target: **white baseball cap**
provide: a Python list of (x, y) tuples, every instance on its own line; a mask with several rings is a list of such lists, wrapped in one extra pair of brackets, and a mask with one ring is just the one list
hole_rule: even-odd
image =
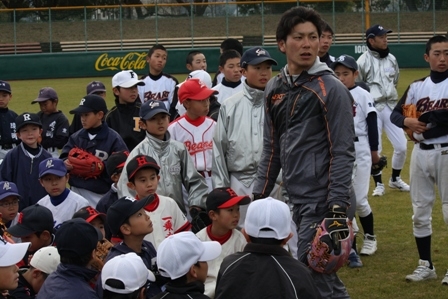
[(135, 85), (142, 86), (146, 85), (143, 81), (138, 79), (138, 76), (134, 71), (130, 70), (127, 70), (119, 72), (113, 76), (112, 81), (112, 87), (116, 87), (118, 86), (120, 87), (127, 88), (131, 87)]
[(129, 294), (138, 290), (146, 284), (148, 280), (152, 282), (156, 281), (154, 274), (148, 270), (141, 257), (140, 257), (134, 252), (123, 254), (115, 257), (106, 262), (101, 272), (102, 289), (119, 294)]
[(179, 87), (188, 80), (194, 78), (199, 79), (203, 84), (209, 88), (212, 88), (212, 81), (211, 77), (208, 72), (207, 72), (203, 70), (198, 70), (190, 72), (186, 80), (178, 84), (177, 87)]
[(0, 235), (0, 267), (8, 267), (12, 265), (16, 264), (21, 260), (22, 260), (26, 253), (29, 247), (30, 242), (28, 242), (13, 244), (7, 242)]
[(47, 274), (53, 273), (57, 268), (60, 262), (60, 256), (58, 252), (56, 247), (48, 246), (49, 247), (44, 247), (40, 249), (35, 253), (30, 261), (30, 265), (35, 268)]
[(162, 241), (158, 248), (157, 259), (157, 263), (159, 272), (162, 276), (170, 278), (174, 280), (188, 273), (189, 269), (198, 262), (204, 262), (216, 259), (221, 253), (222, 249), (220, 243), (215, 241), (206, 241), (202, 242), (193, 232), (181, 232), (170, 236)]
[(257, 200), (249, 204), (246, 216), (244, 227), (246, 233), (250, 236), (258, 238), (271, 238), (279, 240), (282, 240), (288, 237), (291, 232), (291, 214), (288, 205), (281, 201), (270, 197)]

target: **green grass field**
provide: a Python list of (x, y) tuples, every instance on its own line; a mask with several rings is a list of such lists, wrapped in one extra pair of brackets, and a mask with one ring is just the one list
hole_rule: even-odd
[[(412, 231), (412, 209), (409, 194), (396, 191), (386, 187), (386, 194), (382, 197), (369, 197), (375, 218), (375, 229), (378, 241), (378, 251), (374, 256), (361, 258), (365, 267), (358, 269), (343, 268), (339, 272), (340, 276), (346, 285), (352, 298), (360, 298), (364, 299), (379, 298), (407, 299), (414, 298), (448, 298), (448, 288), (440, 283), (448, 267), (448, 251), (447, 247), (448, 233), (442, 217), (440, 199), (437, 200), (433, 214), (433, 222), (432, 251), (434, 264), (437, 270), (438, 279), (429, 282), (415, 283), (409, 283), (405, 282), (405, 276), (413, 272), (418, 263), (418, 256)], [(35, 112), (39, 110), (39, 106), (30, 104), (32, 100), (36, 98), (40, 87), (51, 86), (57, 90), (60, 100), (59, 107), (67, 116), (69, 110), (75, 108), (84, 94), (87, 83), (95, 79), (104, 82), (108, 90), (108, 108), (113, 106), (113, 97), (111, 89), (111, 77), (100, 78), (58, 79), (46, 80), (12, 81), (13, 99), (9, 106), (18, 113), (26, 111)], [(400, 97), (407, 86), (414, 80), (428, 75), (428, 69), (402, 69), (398, 89)], [(409, 141), (407, 161), (402, 173), (403, 179), (409, 183), (409, 160), (413, 144)], [(389, 165), (391, 164), (392, 148), (387, 138), (383, 134), (383, 152), (389, 159)], [(383, 180), (386, 185), (391, 173), (391, 166), (384, 171)], [(177, 75), (178, 81), (183, 81), (186, 75)], [(362, 245), (362, 241), (358, 237), (358, 245)]]

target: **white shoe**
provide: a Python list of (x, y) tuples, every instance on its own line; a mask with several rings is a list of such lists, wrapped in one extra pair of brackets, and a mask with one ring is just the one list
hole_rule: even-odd
[(430, 266), (429, 261), (421, 260), (419, 260), (419, 264), (412, 274), (406, 276), (406, 280), (409, 281), (415, 282), (427, 280), (431, 279), (435, 279), (438, 277), (437, 276), (434, 265), (432, 270), (428, 267)]
[(445, 278), (443, 278), (441, 283), (443, 284), (441, 285), (448, 285), (448, 271), (447, 271), (444, 277)]
[(393, 189), (398, 189), (401, 191), (405, 192), (409, 192), (410, 190), (410, 188), (408, 184), (403, 181), (400, 177), (396, 177), (396, 181), (394, 182), (392, 181), (392, 177), (389, 181), (389, 187)]
[(363, 255), (373, 255), (377, 250), (377, 244), (376, 237), (375, 235), (365, 234), (363, 245), (360, 251), (360, 254)]
[(385, 188), (384, 184), (380, 183), (377, 183), (377, 184), (372, 194), (372, 196), (383, 196), (385, 193)]

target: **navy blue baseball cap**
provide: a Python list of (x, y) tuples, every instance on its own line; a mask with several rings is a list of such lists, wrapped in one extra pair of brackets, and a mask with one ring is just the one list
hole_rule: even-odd
[(93, 81), (89, 83), (88, 84), (86, 88), (86, 93), (87, 95), (94, 94), (98, 92), (106, 92), (106, 90), (105, 86), (102, 82), (98, 81)]
[(48, 174), (52, 174), (61, 177), (65, 176), (67, 173), (67, 169), (63, 161), (63, 160), (55, 158), (48, 158), (39, 163), (39, 178), (41, 178), (46, 175)]
[(2, 200), (7, 197), (10, 196), (17, 196), (17, 197), (21, 198), (20, 194), (18, 193), (18, 189), (15, 183), (7, 181), (0, 181), (0, 200)]
[(42, 232), (46, 230), (51, 233), (53, 232), (54, 220), (52, 212), (44, 206), (37, 204), (26, 207), (21, 213), (20, 211), (17, 224), (14, 225), (8, 228), (8, 233), (15, 237), (24, 237), (32, 234), (36, 232)]
[(5, 81), (0, 80), (0, 91), (4, 91), (11, 94), (12, 93), (11, 91), (11, 87), (9, 83)]
[(162, 101), (154, 100), (148, 100), (148, 101), (142, 104), (140, 110), (140, 118), (146, 120), (150, 119), (154, 116), (159, 113), (164, 113), (168, 115), (170, 115), (165, 105)]
[(112, 204), (107, 211), (107, 223), (113, 235), (117, 235), (120, 231), (120, 227), (133, 215), (150, 203), (150, 202), (154, 200), (154, 195), (150, 195), (140, 200), (136, 200), (135, 198), (127, 196), (126, 197), (122, 197)]
[(49, 87), (45, 87), (41, 89), (40, 90), (37, 98), (31, 102), (33, 104), (39, 102), (43, 102), (49, 100), (58, 100), (58, 96), (56, 92), (53, 88)]
[(390, 33), (394, 32), (393, 31), (389, 29), (385, 29), (380, 25), (376, 24), (366, 30), (366, 39), (384, 35)]
[(98, 241), (103, 239), (102, 232), (81, 218), (74, 218), (63, 223), (57, 231), (56, 230), (55, 239), (56, 247), (61, 257), (77, 258), (85, 256), (91, 253), (97, 247)]
[(272, 62), (270, 63), (277, 66), (277, 62), (270, 55), (268, 51), (260, 47), (252, 47), (244, 52), (241, 58), (240, 63), (241, 67), (245, 67), (248, 65), (256, 65), (266, 61)]
[(338, 64), (339, 65), (340, 64), (348, 68), (356, 71), (357, 69), (358, 71), (358, 66), (356, 61), (352, 56), (346, 55), (345, 54), (336, 58), (334, 62), (330, 66), (333, 71), (334, 71)]
[(80, 103), (78, 107), (70, 111), (70, 114), (78, 114), (103, 111), (105, 114), (107, 111), (107, 106), (105, 100), (101, 96), (93, 94), (89, 95), (88, 95), (81, 99)]
[(15, 121), (16, 127), (16, 131), (18, 132), (23, 126), (31, 124), (36, 125), (42, 128), (42, 124), (38, 115), (34, 113), (30, 113), (26, 112), (16, 117)]

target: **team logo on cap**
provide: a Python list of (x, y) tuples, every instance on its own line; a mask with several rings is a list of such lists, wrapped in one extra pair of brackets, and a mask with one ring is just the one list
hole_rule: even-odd
[(46, 164), (46, 168), (49, 168), (54, 167), (53, 160), (51, 159), (47, 161)]
[(98, 213), (95, 209), (90, 206), (89, 205), (86, 209), (86, 210), (89, 214), (89, 216), (97, 215)]
[(128, 196), (127, 196), (123, 199), (133, 202), (137, 201), (135, 200), (137, 199)]
[(30, 114), (24, 114), (23, 117), (24, 121), (28, 121), (32, 119), (31, 118)]
[(154, 101), (148, 105), (150, 106), (149, 107), (152, 109), (156, 108), (154, 107), (159, 107), (160, 105), (160, 103), (156, 101)]
[(20, 212), (18, 218), (18, 223), (21, 224), (22, 224), (23, 220), (23, 212)]
[(233, 189), (229, 188), (226, 189), (226, 190), (232, 198), (235, 197), (237, 197), (237, 195)]
[(345, 60), (346, 56), (342, 55), (343, 56), (338, 57), (336, 61), (339, 62), (343, 62)]
[(11, 189), (10, 184), (9, 182), (4, 182), (3, 189), (4, 190), (10, 190)]
[(382, 26), (378, 26), (378, 29), (383, 30), (384, 28)]
[(6, 84), (3, 82), (0, 83), (1, 86), (5, 86), (6, 88)]
[(84, 105), (85, 99), (86, 98), (82, 98), (79, 105), (82, 106), (80, 105)]
[(266, 55), (266, 51), (262, 49), (258, 49), (254, 52), (258, 55), (256, 56)]

